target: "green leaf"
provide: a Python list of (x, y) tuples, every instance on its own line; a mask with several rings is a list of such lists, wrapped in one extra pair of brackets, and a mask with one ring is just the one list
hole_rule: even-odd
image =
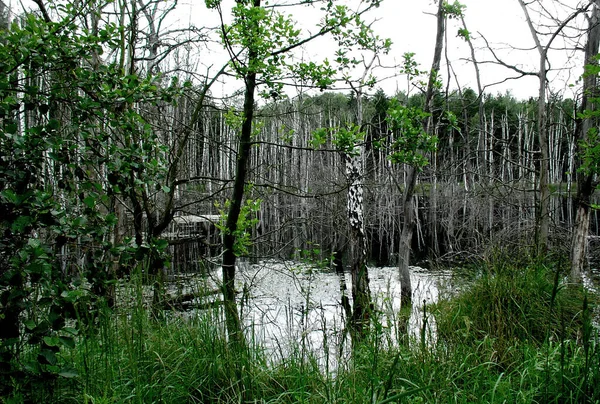
[(75, 348), (75, 341), (73, 337), (61, 336), (57, 339), (59, 339), (61, 344), (66, 347), (71, 348)]
[(41, 245), (41, 241), (38, 239), (30, 238), (28, 241), (28, 245), (33, 248), (39, 248)]
[(78, 334), (78, 330), (76, 328), (70, 327), (65, 327), (61, 330), (64, 332), (65, 332), (74, 336)]
[(57, 359), (55, 354), (53, 351), (46, 349), (42, 349), (38, 355), (38, 362), (41, 364), (55, 365), (57, 363)]
[(18, 128), (17, 124), (13, 123), (10, 123), (5, 125), (5, 132), (9, 134), (16, 134), (18, 129)]
[(70, 367), (64, 367), (66, 368), (62, 368), (58, 373), (59, 376), (66, 378), (74, 378), (79, 376), (77, 369)]
[(19, 197), (13, 190), (8, 189), (1, 192), (0, 191), (0, 196), (4, 198), (9, 202), (15, 205), (20, 205), (21, 201)]
[(55, 130), (59, 128), (60, 126), (60, 125), (59, 121), (55, 119), (50, 119), (47, 126), (50, 129)]
[(28, 330), (33, 330), (36, 326), (35, 322), (33, 320), (29, 319), (30, 320), (25, 320), (23, 323)]
[(163, 251), (167, 248), (169, 244), (168, 240), (164, 239), (160, 239), (156, 241), (155, 246), (159, 251)]
[(33, 221), (33, 219), (29, 216), (20, 216), (13, 222), (11, 227), (11, 231), (16, 234), (23, 233), (26, 229)]
[(54, 347), (59, 345), (60, 344), (60, 340), (59, 337), (51, 336), (47, 336), (43, 338), (45, 344), (51, 347)]
[(91, 209), (92, 209), (95, 207), (96, 203), (96, 198), (95, 198), (91, 196), (87, 196), (83, 201), (86, 206)]

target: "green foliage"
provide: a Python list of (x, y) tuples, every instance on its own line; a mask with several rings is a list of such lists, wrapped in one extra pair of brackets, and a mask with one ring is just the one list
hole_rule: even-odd
[[(72, 95), (73, 85), (55, 86), (48, 91), (40, 87), (36, 78), (47, 71), (78, 73), (77, 63), (100, 49), (99, 38), (77, 37), (76, 28), (67, 18), (59, 24), (48, 24), (30, 15), (24, 21), (22, 26), (15, 24), (8, 30), (0, 33), (0, 64), (8, 74), (0, 76), (0, 115), (2, 119), (0, 130), (0, 208), (3, 212), (0, 222), (0, 305), (2, 312), (0, 319), (0, 394), (12, 395), (36, 381), (50, 379), (57, 375), (69, 376), (73, 374), (68, 366), (60, 358), (60, 349), (74, 345), (74, 337), (83, 326), (80, 314), (94, 312), (96, 308), (90, 307), (96, 298), (84, 280), (97, 280), (88, 270), (93, 268), (106, 254), (104, 238), (114, 225), (114, 217), (101, 212), (101, 185), (88, 179), (82, 167), (73, 159), (75, 144), (65, 137), (63, 124), (49, 114), (57, 99)], [(68, 246), (77, 242), (91, 245), (83, 252), (87, 268), (83, 268), (67, 256)], [(51, 167), (62, 167), (57, 182), (47, 174)], [(39, 119), (24, 121), (22, 115), (24, 110)], [(19, 70), (27, 79), (20, 82), (16, 78)], [(100, 287), (102, 282), (93, 282)]]
[[(303, 39), (300, 35), (302, 30), (296, 28), (292, 15), (285, 15), (277, 11), (263, 7), (255, 7), (252, 2), (239, 2), (231, 9), (234, 19), (231, 25), (225, 25), (222, 34), (222, 40), (234, 53), (236, 48), (241, 48), (248, 56), (244, 62), (238, 58), (232, 58), (232, 66), (239, 76), (244, 76), (250, 72), (259, 74), (264, 87), (259, 93), (265, 98), (270, 98), (273, 93), (282, 94), (283, 88), (282, 77), (290, 73), (302, 81), (315, 85), (319, 88), (324, 89), (332, 85), (336, 70), (331, 67), (327, 59), (320, 63), (310, 62), (297, 62), (289, 59), (287, 49), (291, 49), (299, 45)], [(341, 26), (351, 21), (342, 22), (336, 18), (327, 22), (323, 30), (328, 30), (330, 26), (337, 24)], [(220, 2), (211, 1), (206, 3), (211, 9), (220, 6)], [(345, 15), (346, 7), (335, 7), (336, 13)], [(340, 29), (340, 35), (344, 32)]]
[(225, 112), (224, 117), (226, 124), (233, 129), (237, 131), (241, 129), (243, 121), (243, 115), (237, 112), (234, 108), (230, 108)]
[(284, 124), (282, 124), (278, 129), (279, 136), (282, 142), (287, 143), (291, 143), (293, 139), (295, 134), (295, 130), (293, 128), (289, 128)]
[(285, 16), (278, 12), (272, 12), (263, 7), (256, 7), (250, 2), (239, 2), (232, 8), (233, 24), (224, 27), (223, 36), (223, 41), (230, 46), (238, 46), (245, 50), (252, 55), (246, 64), (239, 63), (235, 58), (231, 61), (238, 75), (245, 76), (249, 72), (260, 73), (267, 87), (269, 96), (272, 91), (281, 91), (283, 85), (275, 81), (281, 76), (282, 70), (287, 64), (285, 53), (273, 55), (273, 50), (290, 46), (299, 40), (300, 30), (296, 29), (293, 21), (290, 16)]
[[(253, 243), (252, 236), (252, 230), (255, 228), (259, 221), (256, 213), (259, 212), (262, 201), (259, 199), (246, 199), (244, 204), (242, 206), (238, 220), (236, 229), (234, 233), (235, 237), (234, 252), (235, 256), (247, 256), (249, 253)], [(216, 226), (223, 234), (229, 231), (226, 226), (227, 213), (230, 207), (231, 201), (227, 200), (222, 207), (217, 202), (215, 205), (221, 216), (221, 220)]]
[(315, 269), (322, 270), (326, 270), (330, 268), (334, 259), (334, 254), (328, 254), (321, 249), (319, 245), (311, 242), (307, 242), (308, 249), (296, 249), (293, 259), (305, 265), (298, 268), (301, 270), (308, 268), (309, 272)]
[(334, 76), (336, 72), (330, 65), (329, 61), (326, 58), (321, 65), (313, 62), (301, 62), (294, 66), (293, 67), (294, 74), (303, 82), (314, 83), (317, 88), (324, 90), (331, 86), (334, 82)]
[(310, 140), (310, 144), (313, 148), (317, 149), (321, 146), (326, 144), (328, 140), (329, 136), (330, 130), (326, 128), (320, 128), (312, 132), (312, 137)]
[[(578, 171), (586, 175), (600, 174), (600, 148), (598, 128), (593, 125), (584, 137), (579, 143), (579, 152), (580, 166)], [(596, 76), (600, 75), (600, 66), (598, 63), (600, 56), (599, 54), (593, 61), (585, 66), (583, 77)], [(578, 114), (578, 119), (586, 119), (597, 120), (600, 116), (600, 111), (593, 109), (585, 110)], [(595, 94), (587, 94), (590, 103), (597, 105), (600, 101), (600, 97)]]
[(61, 358), (61, 351), (75, 343), (74, 336), (88, 332), (114, 283), (115, 262), (126, 263), (128, 254), (139, 261), (156, 256), (155, 263), (166, 263), (161, 255), (165, 242), (148, 235), (148, 245), (114, 245), (111, 240), (118, 220), (115, 205), (116, 199), (140, 206), (159, 193), (168, 193), (166, 148), (160, 145), (156, 134), (134, 105), (170, 102), (181, 90), (177, 82), (165, 87), (159, 78), (123, 74), (119, 66), (112, 64), (94, 66), (93, 55), (101, 55), (104, 49), (118, 47), (119, 29), (112, 23), (103, 24), (94, 35), (74, 22), (80, 12), (73, 4), (56, 5), (59, 22), (46, 22), (32, 15), (0, 34), (0, 66), (5, 74), (0, 77), (0, 208), (3, 213), (0, 219), (0, 307), (3, 313), (0, 320), (0, 394), (15, 395), (31, 389), (31, 383), (60, 376), (71, 378), (74, 374)]
[[(352, 53), (355, 51), (371, 50), (377, 53), (388, 53), (392, 42), (375, 35), (371, 27), (362, 20), (361, 15), (346, 5), (337, 4), (333, 1), (325, 2), (321, 9), (326, 16), (319, 26), (318, 36), (331, 35), (338, 45), (334, 61), (326, 59), (319, 62), (311, 61), (298, 61), (288, 56), (290, 51), (309, 40), (296, 25), (292, 15), (286, 15), (271, 7), (264, 6), (256, 7), (252, 1), (237, 1), (231, 10), (233, 17), (232, 24), (224, 25), (221, 34), (222, 40), (232, 56), (231, 65), (238, 76), (242, 77), (252, 72), (260, 76), (260, 85), (259, 94), (264, 98), (271, 98), (273, 94), (283, 94), (283, 78), (290, 76), (297, 78), (303, 85), (309, 85), (324, 90), (332, 86), (335, 82), (340, 71), (359, 64), (362, 59)], [(205, 0), (207, 7), (221, 12), (221, 0)], [(367, 7), (378, 7), (379, 1), (369, 1)], [(375, 77), (370, 77), (369, 81), (372, 87), (375, 83)], [(305, 1), (300, 4), (309, 5), (317, 2)], [(238, 57), (239, 52), (246, 57)]]
[(471, 38), (471, 33), (465, 28), (459, 28), (457, 32), (457, 36), (462, 38), (466, 41), (469, 41)]
[(420, 76), (423, 72), (418, 69), (419, 64), (415, 59), (415, 52), (405, 52), (403, 55), (403, 61), (402, 68), (401, 72), (407, 76), (409, 81), (414, 77)]
[(585, 175), (592, 175), (600, 173), (600, 140), (597, 128), (591, 128), (589, 131), (585, 140), (580, 141), (579, 145), (580, 151), (581, 165), (577, 170)]
[(314, 131), (310, 140), (310, 145), (316, 149), (330, 141), (336, 148), (338, 150), (348, 156), (357, 156), (360, 152), (357, 146), (364, 142), (366, 133), (361, 130), (360, 126), (352, 124), (348, 124), (346, 127), (324, 128), (320, 128)]
[(364, 141), (365, 133), (361, 131), (359, 125), (350, 125), (347, 127), (341, 127), (336, 129), (333, 133), (333, 143), (336, 147), (340, 151), (349, 156), (355, 156), (359, 154), (359, 150), (357, 145)]
[[(406, 96), (410, 94), (412, 86), (424, 89), (428, 86), (428, 81), (430, 78), (429, 72), (425, 70), (421, 70), (418, 68), (419, 64), (415, 59), (415, 53), (411, 52), (407, 52), (403, 54), (403, 61), (401, 73), (406, 75), (407, 85)], [(437, 72), (431, 72), (435, 92), (442, 90), (442, 83)]]
[(443, 7), (443, 11), (446, 17), (451, 19), (454, 18), (459, 18), (463, 16), (466, 8), (466, 6), (457, 1), (455, 1), (451, 4), (448, 2), (444, 1)]
[(390, 128), (394, 134), (394, 139), (391, 147), (392, 151), (388, 158), (394, 163), (402, 163), (412, 165), (420, 171), (428, 164), (426, 153), (436, 150), (437, 138), (426, 133), (423, 127), (423, 122), (429, 115), (421, 110), (420, 108), (403, 106), (399, 101), (393, 99), (388, 110), (388, 114), (386, 118)]

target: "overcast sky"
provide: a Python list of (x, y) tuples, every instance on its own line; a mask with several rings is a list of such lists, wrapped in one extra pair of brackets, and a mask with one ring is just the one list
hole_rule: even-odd
[[(480, 61), (491, 60), (491, 56), (484, 48), (485, 44), (479, 33), (486, 37), (489, 42), (506, 61), (528, 71), (536, 71), (539, 67), (539, 57), (537, 51), (523, 51), (510, 48), (532, 48), (534, 44), (531, 33), (526, 23), (523, 12), (517, 0), (460, 0), (466, 6), (465, 19), (467, 27), (472, 34), (476, 49), (476, 58)], [(415, 52), (422, 68), (430, 68), (435, 40), (435, 15), (436, 7), (431, 0), (385, 0), (376, 14), (379, 19), (375, 26), (380, 33), (391, 38), (394, 43), (393, 53), (399, 57), (405, 52)], [(476, 82), (473, 65), (466, 59), (470, 59), (470, 51), (464, 40), (455, 37), (461, 21), (451, 20), (448, 24), (448, 57), (460, 78), (461, 86), (469, 86), (476, 89)], [(518, 98), (536, 97), (539, 85), (537, 77), (530, 76), (486, 89), (493, 93), (509, 90)], [(571, 73), (564, 72), (550, 75), (555, 91), (564, 91), (571, 97), (573, 91), (567, 86), (574, 83), (583, 70), (577, 66)], [(481, 66), (483, 85), (491, 84), (517, 74), (503, 67), (485, 64)], [(570, 52), (557, 50), (550, 53), (550, 57), (553, 67), (564, 66)], [(543, 0), (544, 5), (554, 14), (564, 19), (571, 11), (558, 8), (553, 0)], [(568, 0), (564, 2), (576, 7), (577, 1)], [(558, 47), (563, 45), (562, 40), (558, 39), (554, 42)], [(531, 14), (534, 21), (540, 21), (535, 14)], [(572, 23), (581, 25), (581, 19)], [(446, 68), (441, 67), (445, 74)], [(453, 80), (450, 85), (454, 87)]]
[[(460, 0), (466, 6), (465, 20), (476, 47), (476, 57), (481, 62), (491, 59), (491, 55), (484, 48), (484, 43), (479, 33), (485, 36), (500, 56), (508, 62), (528, 71), (536, 72), (539, 65), (537, 52), (516, 49), (532, 48), (534, 44), (522, 11), (517, 0)], [(392, 39), (393, 47), (390, 56), (382, 62), (388, 65), (401, 62), (404, 52), (414, 52), (422, 70), (426, 70), (431, 66), (436, 30), (436, 6), (432, 0), (384, 0), (381, 6), (365, 18), (369, 21), (376, 20), (372, 28), (381, 36)], [(461, 21), (450, 20), (447, 27), (448, 37), (447, 56), (459, 77), (461, 87), (476, 88), (475, 76), (468, 46), (463, 39), (455, 37)], [(177, 12), (171, 15), (181, 25), (189, 24), (215, 26), (218, 22), (215, 12), (206, 11), (203, 0), (180, 0)], [(538, 79), (530, 76), (499, 85), (487, 87), (486, 91), (492, 93), (509, 91), (518, 98), (537, 97)], [(582, 70), (579, 61), (573, 63), (577, 67), (549, 75), (554, 89), (571, 97), (574, 90), (567, 86), (575, 83)], [(489, 85), (516, 74), (511, 70), (490, 64), (482, 64), (481, 69), (483, 86)], [(307, 58), (333, 57), (334, 48), (322, 43), (308, 45), (304, 51)], [(311, 16), (318, 15), (314, 8), (301, 7), (293, 9), (293, 17), (303, 26), (312, 25)], [(389, 93), (406, 88), (405, 77), (389, 79), (379, 85)], [(567, 60), (572, 52), (556, 50), (549, 54), (553, 67), (568, 66)], [(542, 4), (553, 14), (563, 20), (570, 12), (561, 8), (556, 0), (542, 0)], [(219, 59), (218, 50), (200, 56), (205, 66), (220, 64), (210, 58)], [(588, 0), (561, 0), (572, 7)], [(35, 8), (29, 0), (22, 0), (26, 8)], [(223, 0), (225, 11), (234, 0)], [(10, 0), (13, 9), (18, 8), (19, 0)], [(444, 61), (442, 68), (445, 83), (447, 67)], [(383, 77), (392, 73), (379, 70), (379, 75)], [(270, 0), (271, 3), (284, 3), (288, 0)], [(451, 88), (456, 88), (455, 80), (450, 79)], [(535, 23), (543, 22), (532, 13)], [(555, 40), (557, 46), (563, 46), (562, 40)], [(573, 23), (582, 26), (582, 18)], [(165, 0), (164, 4), (169, 5), (171, 0)]]
[[(466, 6), (465, 20), (476, 48), (476, 57), (480, 63), (493, 58), (485, 48), (484, 36), (503, 60), (526, 71), (536, 72), (539, 68), (539, 57), (536, 50), (532, 50), (534, 42), (518, 0), (460, 0)], [(372, 27), (380, 36), (392, 39), (393, 47), (388, 59), (383, 59), (384, 64), (391, 65), (400, 63), (405, 52), (414, 52), (422, 70), (427, 70), (431, 67), (436, 31), (436, 4), (431, 0), (384, 0), (381, 6), (364, 18), (368, 21), (376, 20)], [(486, 92), (493, 93), (509, 91), (517, 98), (537, 97), (539, 84), (536, 76), (528, 76), (496, 85), (491, 85), (518, 73), (494, 64), (482, 64), (480, 68)], [(462, 23), (455, 19), (449, 21), (447, 26), (448, 40), (447, 56), (459, 78), (461, 87), (469, 87), (476, 89), (476, 79), (467, 42), (455, 36)], [(581, 61), (574, 61), (575, 68), (549, 74), (552, 90), (571, 98), (576, 90), (569, 88), (582, 72)], [(308, 57), (332, 57), (336, 48), (318, 43), (308, 45), (305, 51)], [(541, 0), (545, 8), (559, 20), (566, 18), (573, 10), (562, 8), (559, 2), (552, 0)], [(555, 50), (549, 56), (553, 67), (568, 67), (567, 59), (572, 56), (572, 51)], [(396, 89), (406, 89), (406, 81), (404, 77), (390, 79), (379, 84), (389, 93), (394, 93)], [(294, 11), (293, 17), (303, 26), (309, 26), (311, 14), (317, 14), (316, 9), (306, 8)], [(563, 4), (573, 7), (588, 0), (562, 0)], [(533, 11), (530, 15), (536, 24), (546, 23)], [(445, 85), (446, 81), (447, 64), (443, 61), (442, 72)], [(560, 37), (553, 42), (559, 47), (566, 46)], [(193, 18), (199, 12), (197, 8), (192, 8), (189, 15)], [(583, 18), (573, 21), (571, 25), (583, 25)], [(379, 70), (378, 76), (386, 76), (391, 73)], [(451, 88), (457, 88), (453, 77), (450, 81)], [(281, 3), (287, 0), (271, 0), (270, 3)], [(542, 37), (542, 45), (548, 40)]]

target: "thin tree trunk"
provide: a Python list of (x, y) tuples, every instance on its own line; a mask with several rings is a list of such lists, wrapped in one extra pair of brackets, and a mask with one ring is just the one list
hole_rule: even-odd
[(546, 100), (546, 91), (547, 83), (546, 72), (547, 74), (546, 63), (547, 54), (546, 47), (540, 54), (539, 89), (537, 126), (540, 150), (539, 189), (540, 196), (538, 209), (539, 211), (536, 221), (536, 246), (538, 255), (542, 255), (547, 252), (548, 244), (550, 219), (549, 210), (550, 195), (549, 182), (549, 159), (547, 135)]
[[(403, 203), (404, 221), (400, 238), (399, 249), (399, 271), (401, 283), (401, 302), (409, 305), (412, 301), (412, 286), (410, 280), (409, 262), (415, 217), (414, 216), (413, 198), (418, 172), (415, 167), (410, 167), (408, 171), (403, 198)], [(439, 0), (437, 15), (437, 29), (434, 56), (428, 82), (424, 111), (430, 113), (432, 108), (435, 84), (440, 67), (443, 45), (445, 26), (444, 2)], [(430, 133), (432, 126), (431, 117), (424, 124), (426, 132)]]
[(413, 199), (417, 176), (417, 169), (412, 166), (408, 168), (408, 178), (410, 182), (406, 182), (403, 198), (403, 209), (404, 221), (400, 238), (399, 251), (399, 269), (401, 288), (401, 307), (411, 306), (412, 302), (412, 286), (410, 278), (410, 268), (409, 270), (411, 248), (415, 219)]
[[(230, 342), (240, 347), (244, 346), (244, 340), (235, 297), (235, 269), (237, 258), (235, 249), (237, 225), (241, 210), (244, 196), (244, 188), (250, 159), (252, 126), (254, 111), (254, 101), (257, 75), (255, 70), (250, 69), (244, 78), (245, 82), (245, 91), (243, 109), (243, 121), (239, 141), (239, 147), (237, 155), (234, 184), (225, 226), (225, 233), (223, 237), (223, 256), (222, 260), (223, 296), (227, 329)], [(256, 66), (257, 51), (250, 47), (248, 66)], [(260, 7), (261, 0), (254, 0), (253, 7)]]

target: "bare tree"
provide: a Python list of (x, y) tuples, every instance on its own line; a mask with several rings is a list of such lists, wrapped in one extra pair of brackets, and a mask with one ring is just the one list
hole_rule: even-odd
[(554, 41), (571, 21), (590, 7), (591, 2), (582, 8), (577, 9), (562, 21), (558, 22), (558, 26), (550, 32), (550, 37), (544, 45), (541, 41), (541, 34), (537, 31), (529, 12), (528, 5), (522, 0), (517, 0), (522, 8), (536, 48), (539, 55), (539, 71), (534, 74), (538, 77), (539, 85), (537, 119), (537, 128), (540, 150), (540, 161), (538, 181), (539, 196), (538, 213), (536, 220), (536, 232), (535, 236), (537, 252), (540, 256), (546, 253), (548, 246), (550, 220), (549, 207), (550, 200), (549, 171), (548, 127), (546, 113), (546, 95), (548, 88), (548, 82), (547, 78), (548, 68), (548, 55)]

